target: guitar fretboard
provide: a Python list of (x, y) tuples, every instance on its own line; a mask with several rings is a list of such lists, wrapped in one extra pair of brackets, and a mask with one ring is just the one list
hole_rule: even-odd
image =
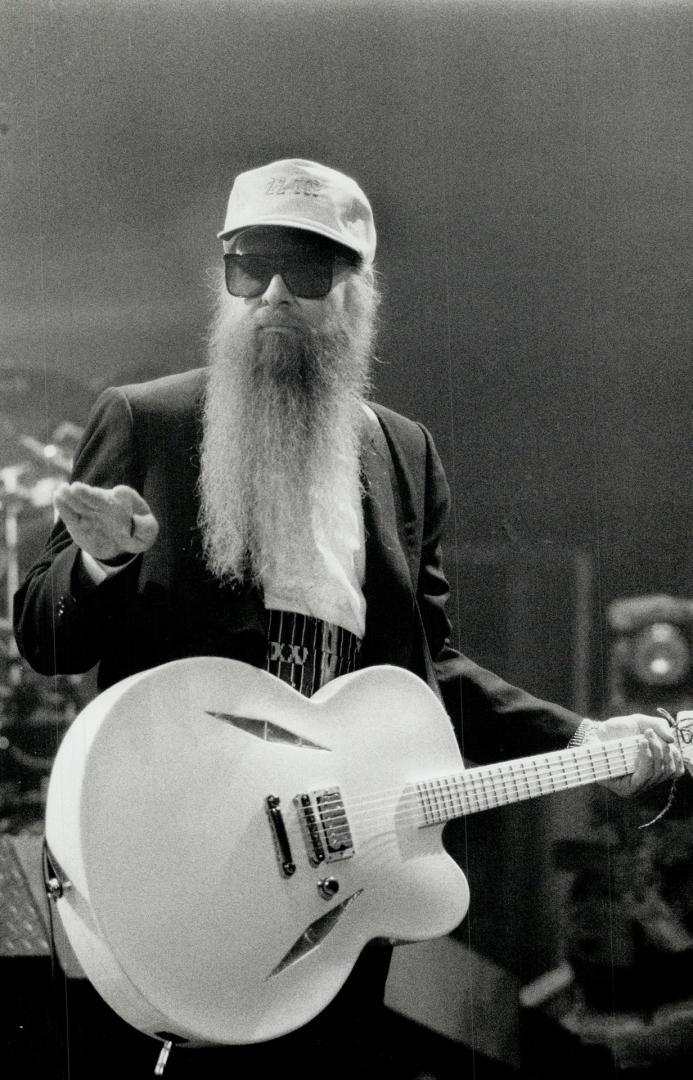
[(642, 736), (632, 736), (626, 739), (607, 742), (590, 741), (581, 746), (547, 754), (472, 768), (456, 774), (419, 781), (415, 786), (423, 815), (422, 826), (443, 824), (452, 819), (603, 780), (627, 775), (633, 772)]

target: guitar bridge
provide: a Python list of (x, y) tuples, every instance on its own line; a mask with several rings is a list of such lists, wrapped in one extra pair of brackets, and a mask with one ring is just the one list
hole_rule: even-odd
[(353, 841), (340, 788), (327, 788), (309, 793), (301, 793), (295, 797), (294, 802), (297, 808), (309, 859), (313, 866), (345, 859), (351, 857), (354, 853)]

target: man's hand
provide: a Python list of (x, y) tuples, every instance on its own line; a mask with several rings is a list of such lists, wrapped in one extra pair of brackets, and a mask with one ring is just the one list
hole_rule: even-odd
[(611, 739), (622, 739), (630, 736), (643, 734), (647, 741), (639, 751), (635, 770), (632, 774), (615, 780), (603, 781), (602, 785), (622, 797), (627, 798), (664, 781), (672, 780), (684, 773), (684, 764), (673, 733), (668, 723), (662, 718), (638, 714), (614, 717), (595, 725), (589, 736), (605, 742)]
[(132, 488), (122, 485), (109, 489), (98, 488), (79, 482), (60, 484), (54, 494), (55, 507), (76, 545), (96, 559), (107, 560), (125, 553), (137, 554), (149, 549), (157, 538), (159, 526), (146, 501)]

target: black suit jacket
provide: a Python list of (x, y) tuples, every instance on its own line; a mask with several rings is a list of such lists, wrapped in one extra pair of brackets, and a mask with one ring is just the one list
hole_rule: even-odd
[[(43, 674), (84, 672), (99, 663), (98, 683), (102, 688), (136, 671), (189, 655), (222, 655), (264, 665), (266, 645), (266, 614), (260, 593), (237, 583), (222, 586), (205, 567), (197, 521), (201, 413), (206, 373), (201, 369), (147, 383), (108, 390), (97, 401), (75, 461), (74, 478), (104, 488), (126, 483), (142, 493), (160, 524), (158, 540), (148, 552), (98, 587), (84, 587), (76, 570), (79, 553), (60, 521), (15, 598), (15, 628), (19, 649), (34, 668)], [(449, 590), (442, 566), (440, 542), (448, 512), (449, 490), (434, 444), (424, 427), (375, 404), (376, 419), (364, 417), (362, 461), (366, 542), (366, 628), (362, 651), (362, 665), (394, 664), (413, 671), (442, 693), (465, 756), (481, 763), (565, 746), (580, 720), (568, 710), (543, 702), (508, 684), (449, 647), (450, 626), (444, 609)]]

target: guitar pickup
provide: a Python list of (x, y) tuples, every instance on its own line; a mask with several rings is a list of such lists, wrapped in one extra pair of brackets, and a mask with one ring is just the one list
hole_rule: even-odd
[(294, 802), (297, 808), (309, 860), (313, 866), (345, 859), (354, 855), (354, 846), (343, 800), (339, 788), (329, 788), (309, 793), (302, 793), (295, 797)]

